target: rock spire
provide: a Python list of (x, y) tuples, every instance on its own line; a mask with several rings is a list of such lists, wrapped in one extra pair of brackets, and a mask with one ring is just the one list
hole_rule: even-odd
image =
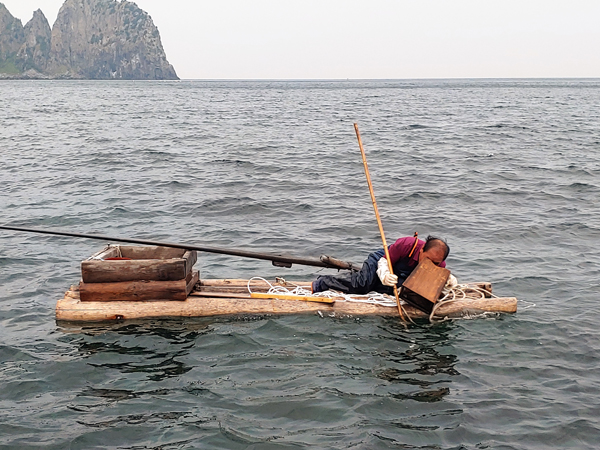
[(66, 0), (60, 10), (56, 21), (51, 29), (41, 9), (35, 12), (32, 19), (23, 27), (21, 21), (13, 17), (4, 5), (0, 2), (0, 78), (63, 78), (86, 79), (179, 79), (173, 67), (167, 60), (161, 41), (159, 32), (149, 15), (131, 1), (101, 0)]

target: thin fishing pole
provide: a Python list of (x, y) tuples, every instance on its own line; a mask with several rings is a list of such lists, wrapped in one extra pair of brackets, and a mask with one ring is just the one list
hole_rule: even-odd
[[(371, 196), (372, 202), (380, 233), (383, 244), (385, 255), (387, 260), (390, 273), (393, 274), (393, 269), (383, 227), (379, 213), (373, 188), (371, 180), (366, 157), (366, 153), (365, 153), (357, 124), (355, 122), (354, 126), (363, 161), (364, 168)], [(394, 293), (396, 300), (399, 313), (402, 320), (406, 322), (400, 301), (397, 286), (394, 284)]]

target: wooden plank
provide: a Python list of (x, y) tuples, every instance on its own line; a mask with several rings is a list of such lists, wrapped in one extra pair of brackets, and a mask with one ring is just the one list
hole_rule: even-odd
[(212, 298), (226, 298), (247, 299), (249, 300), (253, 298), (264, 299), (298, 300), (301, 301), (310, 301), (324, 303), (334, 303), (336, 298), (312, 297), (286, 294), (266, 293), (260, 293), (254, 292), (250, 294), (246, 293), (227, 293), (211, 291), (197, 291), (197, 290), (189, 294), (193, 296)]
[(119, 251), (117, 246), (109, 245), (100, 251), (92, 255), (88, 260), (96, 259), (99, 260), (110, 258), (118, 257), (119, 255)]
[(491, 298), (492, 294), (492, 284), (489, 282), (473, 282), (471, 283), (466, 283), (467, 286), (473, 287), (479, 289), (483, 291), (486, 298)]
[(186, 252), (186, 250), (178, 248), (163, 247), (157, 246), (120, 246), (122, 256), (133, 259), (163, 259), (183, 258), (183, 256)]
[(193, 266), (197, 260), (197, 252), (178, 249), (165, 249), (169, 250), (176, 250), (180, 257), (168, 259), (161, 259), (160, 256), (172, 256), (176, 252), (169, 252), (159, 247), (150, 247), (150, 250), (142, 247), (127, 247), (130, 249), (124, 252), (125, 246), (121, 246), (121, 255), (140, 256), (156, 256), (156, 258), (149, 259), (141, 258), (129, 260), (113, 260), (107, 261), (94, 259), (82, 261), (81, 266), (82, 278), (85, 283), (102, 283), (136, 281), (173, 281), (185, 279), (191, 272)]
[(199, 279), (199, 271), (193, 271), (188, 275), (187, 279), (172, 281), (132, 281), (108, 283), (86, 283), (82, 281), (79, 286), (80, 295), (81, 301), (85, 302), (90, 301), (101, 302), (126, 301), (163, 300), (170, 301), (177, 300), (181, 301), (185, 300), (187, 296)]
[(192, 270), (197, 261), (197, 251), (193, 250), (187, 250), (182, 257), (185, 263), (185, 273), (186, 277)]
[[(147, 301), (83, 302), (79, 300), (77, 290), (73, 290), (56, 304), (56, 319), (60, 321), (93, 322), (129, 319), (142, 319), (221, 316), (232, 315), (278, 315), (285, 314), (320, 313), (325, 315), (346, 316), (378, 315), (383, 316), (398, 316), (397, 307), (386, 307), (369, 304), (338, 301), (333, 305), (311, 302), (297, 302), (273, 299), (208, 298), (190, 295), (187, 300), (179, 302), (167, 301)], [(484, 298), (459, 300), (440, 305), (437, 316), (459, 317), (468, 314), (476, 314), (484, 312), (499, 313), (514, 313), (517, 309), (517, 298)], [(426, 314), (407, 304), (404, 308), (412, 319), (427, 318)]]
[(423, 259), (407, 278), (402, 285), (400, 293), (401, 298), (411, 303), (427, 312), (431, 312), (433, 305), (437, 302), (450, 274), (449, 270), (435, 265), (432, 261), (427, 258)]
[(310, 302), (329, 303), (333, 303), (336, 301), (334, 299), (322, 297), (316, 297), (296, 295), (285, 294), (269, 293), (258, 293), (254, 292), (250, 294), (250, 298), (267, 299), (294, 300)]
[(186, 282), (187, 282), (185, 291), (186, 293), (186, 299), (193, 290), (199, 281), (200, 277), (199, 271), (192, 271), (190, 273), (187, 278), (186, 276)]
[[(205, 291), (236, 294), (234, 293), (244, 293), (248, 292), (248, 279), (209, 279), (207, 280), (201, 280), (198, 289), (200, 291)], [(258, 279), (250, 281), (250, 286), (253, 291), (262, 292), (266, 292), (273, 286), (282, 286), (291, 289), (300, 286), (310, 290), (311, 283), (303, 282), (295, 282), (279, 283), (273, 280), (269, 280), (268, 282)]]
[(245, 293), (241, 292), (237, 293), (230, 293), (211, 291), (204, 291), (194, 290), (188, 295), (192, 296), (212, 298), (229, 298), (248, 299), (252, 299), (249, 293)]
[[(234, 287), (241, 286), (246, 287), (248, 283), (248, 279), (202, 279), (200, 283), (201, 286), (223, 286)], [(288, 287), (293, 286), (310, 287), (312, 282), (298, 281), (292, 281), (280, 284), (272, 280), (268, 280), (269, 283), (273, 285), (280, 285)], [(269, 286), (268, 282), (258, 279), (253, 279), (251, 282), (251, 286)]]
[(172, 281), (181, 280), (186, 277), (186, 264), (184, 259), (174, 259), (172, 260), (122, 260), (102, 261), (96, 260), (82, 261), (81, 266), (82, 279), (86, 283), (105, 283), (116, 282), (139, 281), (145, 280), (152, 281)]
[[(201, 292), (205, 291), (212, 292), (229, 293), (233, 294), (240, 293), (248, 293), (248, 289), (247, 286), (225, 287), (213, 286), (211, 287), (201, 286), (197, 289)], [(265, 285), (266, 286), (251, 286), (252, 291), (261, 292), (266, 292), (271, 288)]]

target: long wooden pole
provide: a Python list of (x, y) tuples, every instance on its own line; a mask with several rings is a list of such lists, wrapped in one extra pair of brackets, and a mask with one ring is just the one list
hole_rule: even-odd
[[(375, 196), (371, 180), (366, 157), (359, 131), (358, 126), (355, 122), (354, 126), (361, 153), (367, 181), (369, 188), (376, 218), (378, 223), (386, 259), (387, 259), (389, 271), (393, 274), (393, 267), (391, 261), (383, 227), (379, 213)], [(400, 302), (397, 286), (394, 284), (394, 293), (396, 300), (399, 313), (402, 320), (406, 322)]]
[(92, 239), (113, 242), (131, 243), (175, 248), (244, 257), (271, 261), (274, 265), (284, 267), (289, 267), (293, 264), (330, 268), (344, 269), (349, 270), (356, 270), (356, 265), (349, 262), (345, 262), (328, 256), (323, 255), (318, 259), (296, 257), (253, 252), (235, 249), (228, 249), (183, 243), (163, 242), (151, 240), (132, 238), (113, 237), (100, 235), (85, 234), (58, 230), (50, 230), (0, 225), (0, 230), (5, 230), (70, 237)]

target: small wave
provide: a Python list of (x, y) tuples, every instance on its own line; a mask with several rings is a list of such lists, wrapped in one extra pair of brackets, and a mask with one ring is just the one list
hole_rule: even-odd
[(210, 162), (211, 164), (215, 164), (232, 165), (239, 167), (246, 167), (253, 168), (256, 166), (253, 162), (245, 160), (233, 159), (218, 159)]
[(150, 182), (157, 188), (169, 188), (185, 190), (189, 189), (192, 185), (192, 183), (186, 181), (172, 180), (162, 180), (164, 181), (153, 182), (155, 181)]
[(568, 188), (576, 192), (582, 192), (595, 191), (600, 190), (598, 186), (587, 183), (579, 182), (574, 182), (568, 186)]

